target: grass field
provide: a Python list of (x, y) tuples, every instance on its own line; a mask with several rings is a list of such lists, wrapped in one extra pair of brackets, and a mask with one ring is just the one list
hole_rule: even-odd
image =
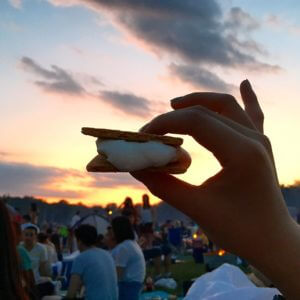
[[(174, 290), (167, 289), (161, 288), (159, 289), (171, 293), (169, 294), (174, 294), (178, 296), (182, 296), (183, 294), (183, 282), (191, 280), (196, 278), (205, 273), (205, 268), (204, 264), (196, 264), (192, 256), (184, 256), (182, 260), (183, 260), (183, 262), (172, 264), (171, 269), (172, 274), (171, 276), (177, 283), (177, 288)], [(147, 276), (153, 274), (153, 267), (151, 266), (147, 268)]]
[[(179, 296), (183, 296), (183, 284), (185, 281), (189, 281), (197, 278), (206, 272), (206, 266), (203, 264), (196, 264), (192, 256), (190, 255), (186, 255), (179, 258), (183, 261), (172, 265), (171, 266), (171, 274), (172, 272), (171, 278), (175, 279), (177, 283), (177, 288), (174, 290), (163, 288), (156, 288), (162, 290), (174, 295)], [(153, 266), (147, 266), (147, 276), (153, 277)], [(244, 273), (249, 273), (250, 269), (246, 266), (239, 266)]]

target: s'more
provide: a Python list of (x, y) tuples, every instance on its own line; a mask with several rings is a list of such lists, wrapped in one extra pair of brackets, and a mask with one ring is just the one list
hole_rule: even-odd
[(123, 131), (117, 130), (82, 127), (82, 134), (97, 138), (96, 143), (98, 155), (93, 158), (88, 164), (86, 168), (88, 172), (131, 172), (143, 170), (157, 172), (163, 172), (173, 174), (178, 174), (185, 173), (191, 163), (191, 157), (181, 146), (183, 142), (182, 138), (138, 132)]

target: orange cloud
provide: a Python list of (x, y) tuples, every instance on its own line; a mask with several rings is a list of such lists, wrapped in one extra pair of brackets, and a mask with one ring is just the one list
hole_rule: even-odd
[(44, 198), (55, 199), (68, 199), (74, 202), (85, 201), (95, 204), (96, 200), (101, 202), (101, 198), (106, 202), (111, 202), (114, 200), (108, 197), (112, 190), (121, 189), (123, 194), (125, 190), (129, 191), (141, 189), (142, 185), (137, 182), (128, 174), (115, 174), (112, 177), (111, 174), (88, 174), (72, 169), (68, 169), (40, 166), (30, 164), (10, 162), (0, 161), (0, 189), (3, 194), (10, 194), (16, 196), (30, 195), (37, 196)]

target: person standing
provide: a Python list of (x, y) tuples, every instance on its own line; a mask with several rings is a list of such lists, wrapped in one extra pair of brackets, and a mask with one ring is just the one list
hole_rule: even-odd
[(155, 212), (154, 208), (150, 205), (149, 197), (148, 194), (144, 194), (142, 197), (143, 205), (142, 204), (141, 215), (141, 223), (144, 228), (144, 232), (146, 231), (153, 232), (153, 226), (155, 222)]
[(124, 201), (121, 205), (120, 207), (122, 216), (129, 217), (132, 219), (131, 222), (134, 225), (132, 226), (137, 226), (139, 217), (138, 214), (137, 210), (133, 204), (132, 198), (130, 197), (126, 197)]
[(39, 211), (36, 203), (31, 203), (31, 206), (29, 214), (31, 219), (31, 222), (36, 225), (38, 224), (38, 221)]

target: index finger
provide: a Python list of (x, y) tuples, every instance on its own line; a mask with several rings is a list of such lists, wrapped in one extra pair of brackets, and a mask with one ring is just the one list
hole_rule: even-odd
[(256, 95), (252, 88), (250, 83), (248, 80), (244, 80), (241, 84), (240, 86), (240, 90), (246, 113), (248, 114), (251, 119), (258, 130), (262, 133), (263, 133), (264, 114), (260, 106)]
[(232, 95), (228, 94), (208, 92), (196, 92), (198, 93), (193, 93), (180, 97), (171, 100), (171, 104), (172, 108), (177, 109), (189, 107), (197, 105), (201, 105), (230, 119), (242, 125), (251, 129), (255, 129), (255, 127), (251, 120)]
[(190, 135), (200, 144), (213, 153), (223, 166), (233, 160), (237, 159), (243, 151), (247, 151), (248, 138), (227, 125), (220, 120), (214, 118), (207, 113), (206, 109), (200, 106), (182, 109), (169, 112), (159, 116), (152, 120), (143, 130), (145, 132), (159, 134), (173, 133)]

